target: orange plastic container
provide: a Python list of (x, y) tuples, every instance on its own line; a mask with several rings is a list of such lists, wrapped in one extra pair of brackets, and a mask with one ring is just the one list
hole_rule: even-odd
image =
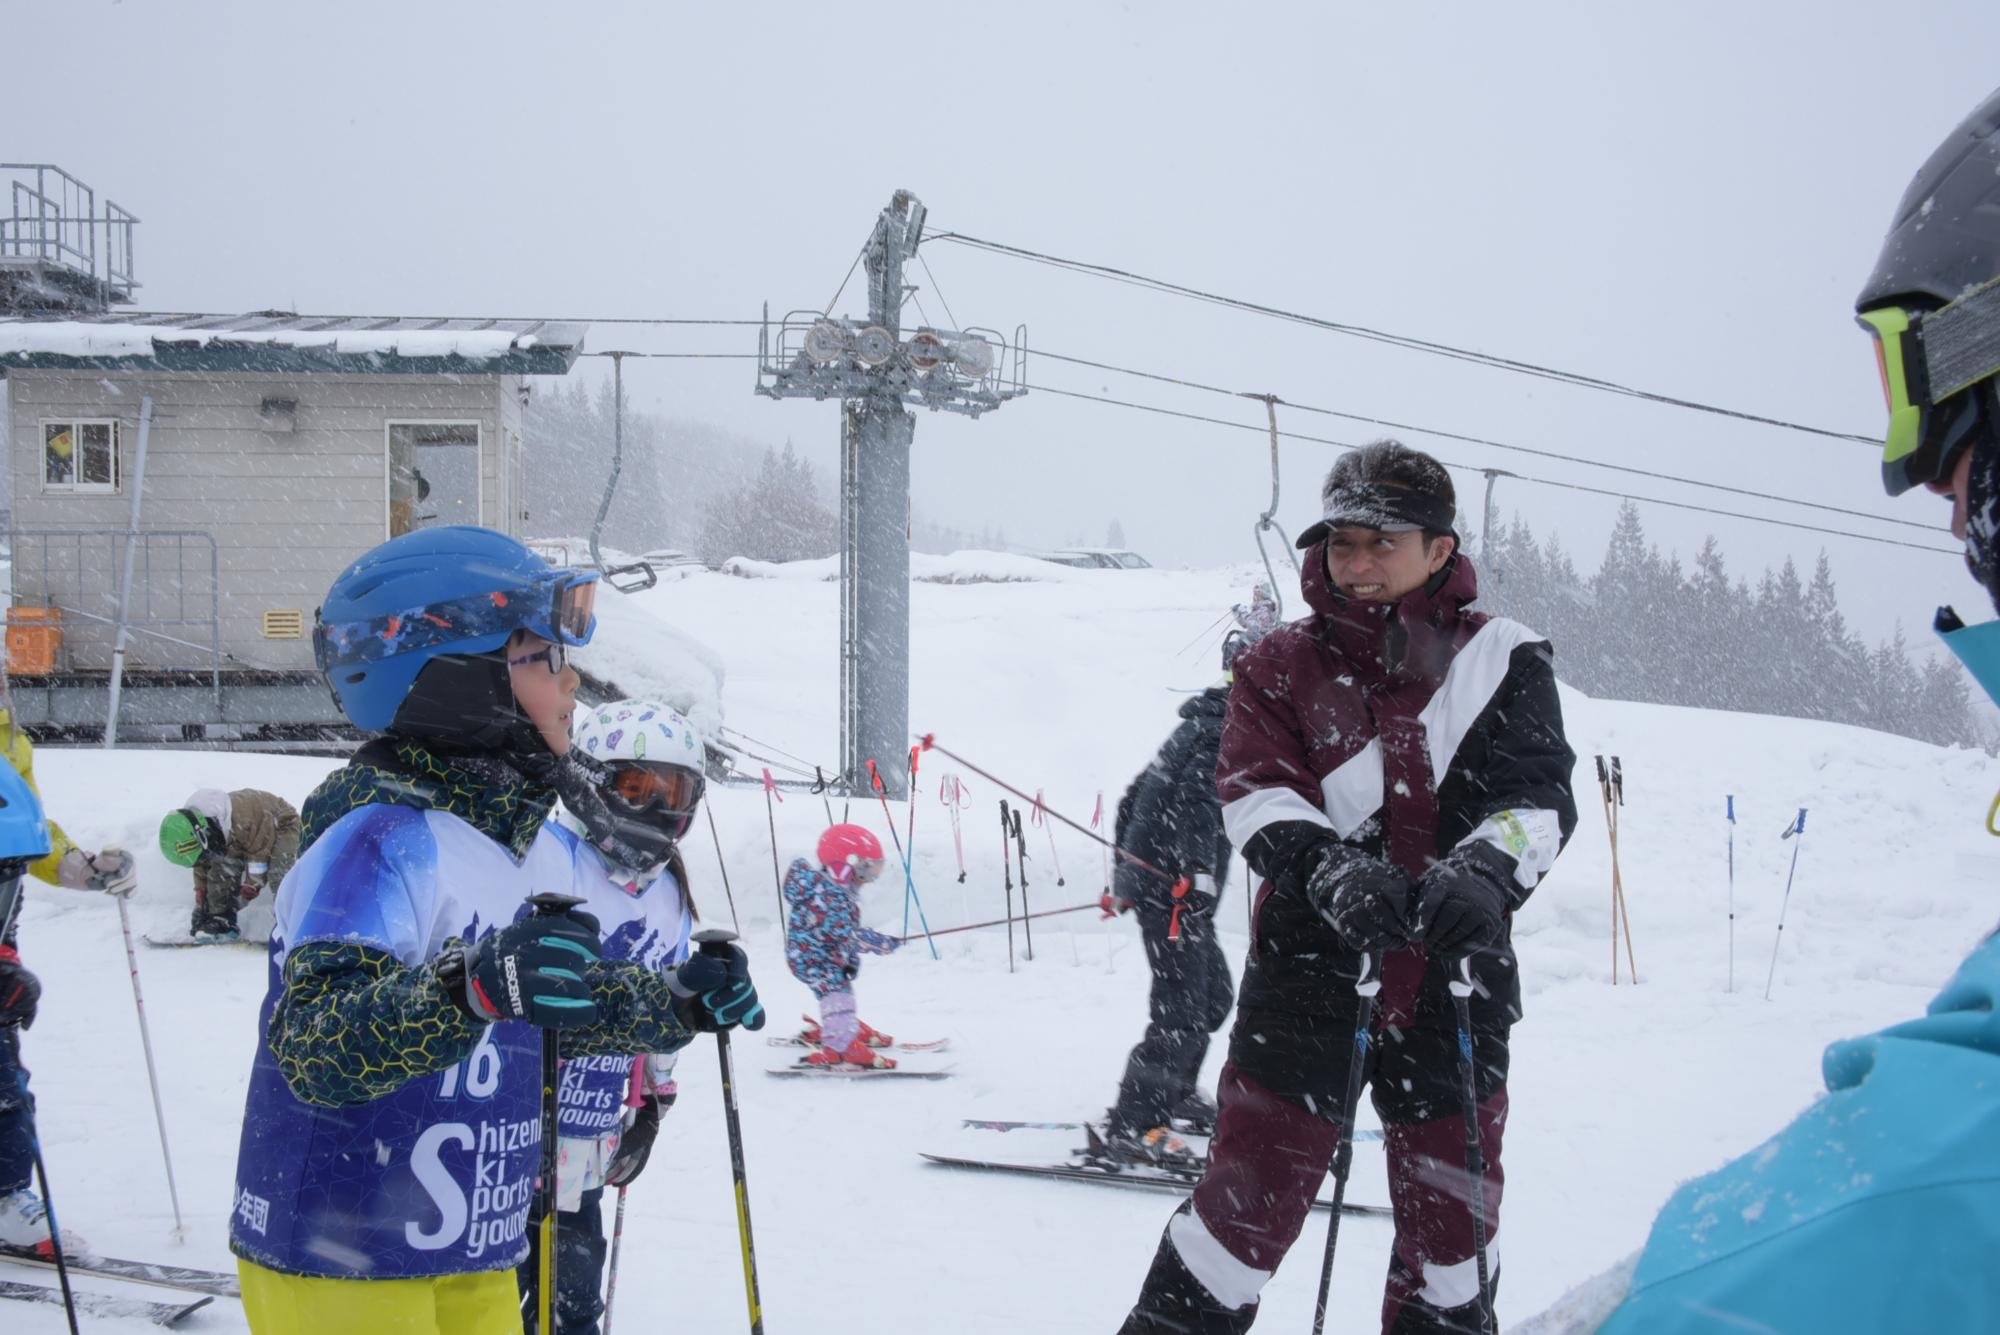
[(54, 672), (62, 642), (61, 611), (53, 607), (15, 606), (7, 610), (4, 638), (8, 673), (15, 675), (45, 675)]

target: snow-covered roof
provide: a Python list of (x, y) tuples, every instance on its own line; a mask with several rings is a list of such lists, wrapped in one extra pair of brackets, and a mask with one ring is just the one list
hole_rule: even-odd
[(0, 318), (0, 376), (10, 369), (56, 369), (350, 373), (564, 374), (580, 353), (587, 326), (573, 323), (301, 315), (269, 311), (232, 316), (128, 313), (58, 319)]

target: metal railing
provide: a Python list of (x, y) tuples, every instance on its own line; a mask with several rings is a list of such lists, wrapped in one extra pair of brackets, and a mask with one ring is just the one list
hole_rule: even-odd
[[(158, 670), (207, 672), (218, 717), (220, 713), (222, 663), (219, 554), (214, 536), (203, 529), (139, 531), (131, 603), (126, 615), (129, 632), (144, 639), (136, 667)], [(12, 556), (11, 605), (58, 608), (63, 619), (63, 645), (57, 671), (110, 671), (119, 585), (129, 531), (122, 528), (75, 528), (71, 529), (9, 529), (5, 535)], [(206, 635), (206, 645), (177, 631)]]
[(95, 190), (53, 164), (0, 163), (0, 177), (9, 183), (8, 215), (0, 216), (0, 259), (27, 259), (72, 270), (90, 279), (100, 303), (130, 302), (138, 285), (134, 274), (133, 241), (136, 216), (107, 198), (100, 214)]

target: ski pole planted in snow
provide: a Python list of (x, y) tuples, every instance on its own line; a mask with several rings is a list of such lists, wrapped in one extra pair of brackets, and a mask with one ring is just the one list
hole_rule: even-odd
[(142, 994), (126, 897), (121, 895), (116, 900), (145, 1059), (175, 1223), (173, 1236), (177, 1242), (185, 1240), (185, 1227), (182, 1219), (157, 1076), (156, 1066)]
[(1611, 854), (1612, 876), (1611, 954), (1612, 958), (1612, 981), (1615, 987), (1619, 979), (1618, 942), (1622, 921), (1625, 935), (1627, 960), (1631, 967), (1632, 981), (1637, 984), (1636, 965), (1633, 956), (1628, 913), (1623, 893), (1618, 846), (1618, 813), (1623, 804), (1621, 763), (1617, 756), (1610, 757), (1608, 767), (1605, 756), (1599, 754), (1595, 759)]
[(916, 898), (913, 879), (914, 843), (914, 819), (918, 803), (915, 798), (919, 765), (920, 747), (911, 747), (908, 777), (907, 823), (905, 843), (910, 853), (905, 860), (906, 880), (906, 893), (902, 936), (909, 936), (909, 916), (911, 903)]
[(1732, 794), (1726, 797), (1726, 812), (1728, 824), (1728, 929), (1729, 933), (1728, 948), (1728, 969), (1726, 990), (1733, 993), (1734, 944), (1734, 928), (1735, 924), (1734, 901), (1733, 839), (1735, 820)]
[(770, 769), (766, 766), (762, 772), (767, 808), (767, 823), (769, 828), (774, 876), (774, 887), (777, 899), (778, 920), (781, 924), (786, 920), (787, 914), (783, 896), (783, 878), (780, 869), (780, 861), (775, 829), (774, 801), (781, 802), (783, 797), (778, 793), (775, 779)]
[[(923, 925), (928, 943), (929, 931), (920, 900), (916, 898), (911, 858), (895, 828), (893, 816), (888, 804), (885, 784), (881, 777), (875, 760), (870, 758), (867, 762), (872, 786), (882, 804), (886, 823), (906, 874), (906, 913), (905, 930), (907, 931), (907, 906), (912, 900), (916, 902), (920, 921)], [(939, 957), (934, 943), (928, 944), (934, 960)]]
[(1053, 824), (1046, 819), (1046, 810), (1043, 800), (1041, 790), (1037, 789), (1032, 810), (1032, 823), (1043, 827), (1047, 836), (1051, 852), (1052, 865), (1055, 870), (1058, 888), (1066, 887), (1066, 881), (1061, 868), (1058, 851), (1053, 836)]
[(39, 1183), (51, 1240), (51, 1249), (71, 1335), (79, 1335), (75, 1298), (71, 1290), (67, 1262), (63, 1248), (61, 1233), (34, 1116), (33, 1104), (27, 1089), (27, 1074), (20, 1062), (18, 1025), (0, 1029), (0, 1040), (12, 1045), (13, 1063), (19, 1085), (19, 1107), (25, 1112), (34, 1173)]
[(618, 1265), (627, 1201), (627, 1187), (621, 1185), (618, 1189), (618, 1196), (608, 1262), (607, 1277), (600, 1331), (600, 1335), (611, 1335), (613, 1310), (618, 1271)]
[(1801, 846), (1804, 822), (1807, 814), (1806, 808), (1801, 807), (1795, 820), (1780, 838), (1789, 839), (1796, 838), (1781, 905), (1764, 1000), (1770, 999), (1786, 915)]
[(1447, 983), (1455, 1010), (1466, 1125), (1466, 1171), (1469, 1179), (1468, 1202), (1472, 1217), (1478, 1290), (1477, 1329), (1487, 1334), (1493, 1332), (1484, 1177), (1485, 1163), (1479, 1121), (1479, 1110), (1469, 1004), (1474, 989), (1468, 956), (1459, 960), (1459, 976)]
[(1313, 1327), (1314, 1335), (1322, 1335), (1345, 1192), (1351, 1169), (1354, 1128), (1371, 1042), (1370, 1028), (1376, 997), (1380, 990), (1379, 956), (1363, 953), (1356, 985), (1357, 1007), (1354, 1042), (1342, 1112), (1341, 1131), (1332, 1168), (1334, 1180), (1333, 1195)]
[[(741, 1243), (751, 1335), (762, 1335), (761, 1301), (757, 1276), (741, 1128), (733, 1070), (729, 1030), (721, 1029), (716, 1034), (740, 1239)], [(720, 929), (710, 929), (695, 934), (693, 938), (698, 950), (711, 954), (726, 954), (736, 934)]]
[(1003, 871), (1005, 886), (1008, 939), (1009, 972), (1014, 972), (1013, 887), (1011, 868), (1011, 841), (1012, 827), (1007, 800), (999, 799), (1000, 823), (1002, 837)]
[(941, 782), (940, 801), (949, 809), (958, 871), (958, 883), (963, 885), (967, 880), (962, 833), (961, 808), (970, 804), (957, 774), (946, 774)]
[(1028, 856), (1026, 851), (1021, 812), (1017, 807), (1012, 814), (1012, 830), (1016, 846), (1022, 902), (1022, 919), (1025, 942), (1024, 957), (1031, 962), (1034, 958), (1032, 943), (1032, 929), (1029, 923), (1034, 915), (1029, 910), (1029, 879), (1027, 869)]

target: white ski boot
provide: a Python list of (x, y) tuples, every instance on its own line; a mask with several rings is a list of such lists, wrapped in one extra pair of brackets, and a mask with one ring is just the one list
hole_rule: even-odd
[[(31, 1252), (52, 1260), (53, 1253), (47, 1209), (40, 1196), (32, 1190), (22, 1189), (0, 1196), (0, 1246)], [(65, 1227), (61, 1234), (65, 1258), (84, 1260), (92, 1255), (86, 1240)]]

